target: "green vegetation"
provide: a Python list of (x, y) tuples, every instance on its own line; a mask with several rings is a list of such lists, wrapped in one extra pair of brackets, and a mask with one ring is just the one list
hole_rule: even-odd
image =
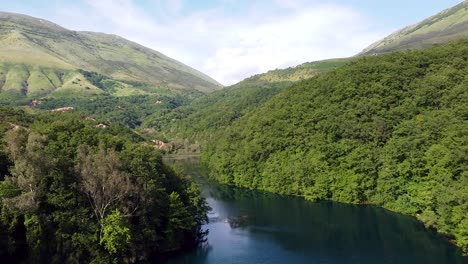
[(50, 113), (28, 114), (21, 110), (8, 107), (0, 107), (0, 219), (0, 261), (7, 263), (119, 263), (145, 263), (167, 253), (193, 246), (203, 239), (204, 234), (199, 227), (206, 221), (207, 206), (198, 189), (190, 180), (162, 163), (161, 153), (143, 142), (141, 138), (125, 126), (116, 125), (100, 128), (91, 120), (86, 120), (85, 116), (73, 113)]
[(257, 83), (262, 84), (262, 81), (266, 81), (269, 83), (290, 82), (290, 83), (308, 79), (317, 75), (321, 73), (324, 73), (337, 68), (347, 63), (353, 59), (351, 58), (342, 58), (338, 59), (331, 59), (319, 61), (303, 63), (303, 64), (293, 67), (282, 69), (273, 70), (263, 74), (256, 75), (241, 82), (233, 86), (243, 86), (248, 83), (249, 85), (253, 85)]
[[(162, 255), (196, 245), (203, 237), (200, 227), (206, 220), (207, 207), (196, 186), (188, 179), (162, 163), (161, 153), (144, 141), (143, 137), (167, 141), (184, 140), (204, 147), (203, 160), (210, 168), (212, 177), (223, 183), (301, 197), (311, 200), (331, 200), (350, 203), (370, 203), (413, 216), (452, 239), (468, 254), (468, 175), (467, 171), (468, 115), (468, 40), (418, 51), (398, 52), (380, 56), (319, 61), (256, 75), (226, 89), (207, 76), (159, 53), (114, 35), (70, 31), (47, 21), (21, 15), (0, 12), (0, 105), (33, 105), (22, 109), (0, 106), (0, 260), (15, 262), (27, 261), (61, 263), (147, 262)], [(467, 1), (455, 7), (396, 33), (364, 50), (362, 54), (379, 54), (397, 50), (421, 48), (446, 42), (452, 38), (467, 38)], [(63, 107), (74, 107), (69, 113), (48, 111)]]
[(363, 57), (333, 71), (296, 84), (280, 93), (257, 109), (248, 113), (211, 137), (202, 158), (211, 170), (211, 176), (222, 183), (264, 190), (281, 194), (302, 196), (311, 200), (331, 200), (350, 203), (371, 203), (399, 212), (415, 216), (427, 225), (450, 237), (466, 252), (468, 252), (468, 160), (468, 90), (468, 40), (418, 51), (398, 52), (381, 56)]
[(380, 54), (398, 50), (414, 49), (430, 47), (435, 44), (441, 44), (446, 43), (451, 40), (468, 38), (468, 1), (463, 1), (463, 2), (453, 7), (443, 11), (416, 24), (409, 26), (390, 35), (382, 40), (378, 41), (362, 51), (361, 54)]
[(339, 67), (351, 61), (351, 59), (332, 59), (328, 60), (306, 63), (298, 66), (280, 70), (274, 70), (263, 74), (259, 74), (246, 79), (234, 85), (195, 100), (189, 104), (173, 109), (169, 109), (164, 112), (157, 112), (145, 119), (143, 123), (143, 127), (152, 128), (159, 132), (159, 137), (172, 139), (177, 138), (181, 138), (188, 139), (192, 142), (200, 141), (204, 142), (210, 139), (213, 134), (219, 129), (224, 129), (241, 117), (259, 107), (287, 87), (298, 81), (310, 78), (317, 75)]
[(144, 121), (143, 126), (149, 128), (153, 128), (160, 133), (162, 137), (190, 138), (194, 140), (206, 138), (218, 129), (224, 128), (243, 115), (261, 105), (284, 88), (291, 84), (287, 83), (278, 83), (235, 88), (230, 88), (215, 92), (205, 97), (200, 98), (187, 105), (172, 110), (170, 109), (163, 113), (159, 112), (153, 114)]
[(65, 107), (73, 107), (75, 111), (85, 114), (91, 118), (98, 120), (105, 123), (114, 124), (114, 123), (123, 124), (131, 128), (137, 128), (149, 115), (160, 115), (177, 107), (188, 104), (192, 99), (186, 95), (182, 96), (172, 92), (164, 94), (163, 90), (160, 95), (137, 95), (121, 97), (100, 96), (93, 98), (60, 98), (43, 100), (41, 104), (37, 106), (38, 109), (49, 110)]
[[(45, 20), (18, 14), (0, 12), (0, 101), (10, 101), (14, 99), (25, 97), (35, 99), (47, 96), (56, 97), (94, 96), (107, 93), (117, 96), (158, 92), (161, 87), (173, 90), (208, 93), (223, 88), (220, 84), (206, 75), (160, 53), (117, 36), (100, 33), (71, 31)], [(16, 95), (11, 97), (10, 92)]]

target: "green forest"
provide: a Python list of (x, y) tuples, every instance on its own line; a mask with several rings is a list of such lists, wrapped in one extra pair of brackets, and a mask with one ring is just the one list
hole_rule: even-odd
[[(333, 263), (374, 263), (373, 259), (384, 259), (389, 263), (451, 263), (468, 261), (468, 0), (444, 10), (450, 3), (439, 3), (402, 13), (397, 24), (387, 5), (360, 3), (320, 3), (316, 1), (244, 3), (224, 0), (201, 4), (131, 1), (118, 5), (77, 3), (70, 12), (66, 6), (38, 3), (6, 4), (0, 14), (0, 263), (107, 263), (189, 263), (224, 262), (253, 263), (280, 262), (307, 263), (311, 261)], [(356, 53), (360, 47), (392, 28), (408, 22), (412, 23)], [(437, 9), (442, 11), (419, 22), (413, 20)], [(160, 50), (188, 61), (183, 63), (155, 50)], [(11, 12), (33, 13), (41, 18)], [(107, 34), (80, 30), (99, 30)]]
[(203, 97), (196, 98), (189, 103), (178, 107), (156, 112), (148, 116), (142, 124), (142, 127), (155, 129), (162, 138), (170, 139), (179, 138), (187, 139), (192, 142), (200, 142), (204, 145), (209, 143), (217, 130), (226, 128), (246, 114), (254, 110), (262, 105), (279, 93), (293, 84), (301, 80), (307, 79), (322, 73), (330, 71), (347, 63), (353, 59), (332, 59), (323, 61), (311, 62), (302, 64), (295, 67), (274, 70), (247, 78), (238, 83), (220, 90)]
[(252, 84), (244, 81), (238, 85), (214, 92), (208, 96), (196, 99), (189, 104), (173, 109), (167, 109), (163, 112), (156, 112), (148, 116), (142, 124), (142, 127), (155, 129), (164, 138), (184, 138), (193, 141), (201, 141), (205, 143), (218, 130), (229, 126), (236, 120), (240, 118), (248, 112), (252, 111), (266, 102), (285, 88), (292, 84), (289, 82), (271, 83), (265, 82), (253, 82)]
[(209, 166), (211, 177), (223, 183), (288, 195), (302, 196), (310, 200), (330, 200), (348, 203), (374, 204), (398, 212), (415, 216), (427, 226), (445, 234), (466, 252), (468, 252), (468, 84), (468, 41), (463, 40), (445, 45), (440, 45), (427, 49), (392, 53), (387, 55), (361, 57), (335, 70), (298, 83), (280, 93), (260, 107), (248, 113), (211, 137), (202, 154), (203, 161)]
[(192, 100), (186, 96), (170, 94), (172, 95), (135, 95), (122, 97), (102, 96), (94, 98), (53, 98), (43, 100), (41, 104), (37, 106), (38, 109), (47, 110), (51, 110), (64, 107), (72, 107), (79, 112), (96, 118), (106, 123), (119, 124), (132, 128), (136, 128), (142, 124), (150, 115), (160, 115), (183, 105), (187, 104)]
[[(162, 153), (148, 142), (156, 137), (167, 141), (182, 139), (201, 142), (203, 163), (208, 166), (212, 178), (222, 183), (286, 195), (301, 196), (311, 201), (330, 200), (348, 203), (371, 204), (416, 217), (428, 227), (438, 230), (468, 253), (468, 161), (468, 93), (468, 41), (464, 40), (426, 49), (355, 58), (306, 80), (292, 80), (282, 79), (273, 82), (264, 78), (280, 75), (281, 71), (255, 76), (225, 89), (205, 96), (170, 93), (155, 95), (135, 95), (122, 97), (70, 98), (47, 98), (34, 108), (26, 106), (0, 107), (0, 259), (11, 262), (94, 263), (145, 263), (196, 246), (207, 234), (200, 228), (207, 220), (208, 207), (197, 185), (180, 171), (162, 163)], [(98, 85), (104, 77), (84, 71), (83, 75)], [(72, 112), (50, 112), (54, 108), (73, 106)]]
[(97, 122), (77, 113), (43, 112), (32, 114), (16, 108), (0, 107), (0, 132), (2, 144), (0, 150), (0, 262), (8, 263), (145, 263), (162, 257), (166, 254), (192, 247), (205, 238), (200, 226), (207, 221), (206, 215), (208, 208), (197, 185), (181, 173), (162, 163), (161, 153), (145, 143), (143, 139), (126, 126), (115, 124), (104, 128), (97, 126)]

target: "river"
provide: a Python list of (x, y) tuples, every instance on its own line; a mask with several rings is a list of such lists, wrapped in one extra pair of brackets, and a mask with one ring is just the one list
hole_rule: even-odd
[(468, 258), (461, 257), (461, 251), (435, 232), (427, 229), (412, 217), (398, 214), (378, 207), (363, 205), (353, 205), (330, 202), (310, 202), (298, 197), (288, 197), (250, 190), (220, 185), (207, 180), (196, 159), (174, 161), (185, 168), (186, 172), (201, 184), (204, 196), (212, 209), (209, 215), (210, 223), (204, 226), (209, 230), (207, 242), (194, 250), (169, 260), (167, 264), (238, 264), (297, 264), (409, 264), (468, 264)]

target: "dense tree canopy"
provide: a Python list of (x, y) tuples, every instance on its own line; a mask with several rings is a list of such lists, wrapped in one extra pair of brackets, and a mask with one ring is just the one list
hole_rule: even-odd
[(102, 120), (107, 123), (116, 123), (135, 128), (141, 125), (146, 118), (151, 115), (160, 115), (180, 106), (184, 105), (190, 102), (194, 96), (189, 94), (180, 95), (176, 93), (169, 93), (160, 95), (136, 95), (119, 97), (105, 96), (94, 98), (50, 98), (43, 100), (41, 104), (36, 107), (40, 109), (49, 110), (65, 107), (73, 107), (75, 111), (85, 114), (97, 119)]
[(212, 176), (221, 182), (284, 194), (303, 196), (311, 200), (332, 200), (351, 203), (372, 203), (406, 214), (414, 215), (427, 225), (453, 237), (464, 251), (468, 253), (468, 89), (468, 41), (464, 40), (419, 51), (399, 52), (381, 56), (363, 57), (329, 73), (299, 83), (285, 90), (259, 108), (247, 114), (213, 137), (204, 154), (204, 160), (210, 167)]
[[(143, 143), (129, 128), (117, 125), (99, 129), (93, 121), (72, 113), (47, 113), (31, 115), (19, 110), (0, 108), (0, 133), (3, 144), (0, 151), (1, 160), (0, 197), (0, 260), (14, 262), (27, 261), (37, 263), (77, 263), (146, 262), (165, 253), (191, 246), (203, 239), (200, 227), (206, 220), (207, 207), (198, 190), (190, 180), (163, 164), (160, 153), (152, 147)], [(183, 216), (182, 223), (174, 222), (174, 216)]]
[(284, 89), (301, 80), (307, 79), (322, 73), (328, 72), (345, 64), (353, 60), (351, 57), (344, 59), (332, 59), (305, 63), (291, 68), (273, 70), (268, 72), (252, 76), (238, 83), (194, 100), (189, 104), (173, 109), (156, 112), (146, 118), (142, 125), (144, 128), (152, 128), (156, 130), (162, 138), (183, 138), (191, 142), (201, 142), (203, 146), (213, 135), (219, 129), (224, 129), (243, 116), (259, 107), (269, 100)]
[(155, 113), (147, 117), (141, 126), (145, 127), (152, 128), (165, 138), (175, 137), (189, 139), (192, 141), (204, 141), (209, 140), (213, 133), (230, 125), (245, 114), (255, 109), (270, 99), (286, 87), (290, 86), (292, 82), (283, 82), (273, 83), (257, 80), (251, 81), (248, 79), (236, 85), (213, 93), (207, 96), (196, 99), (189, 104), (170, 110)]

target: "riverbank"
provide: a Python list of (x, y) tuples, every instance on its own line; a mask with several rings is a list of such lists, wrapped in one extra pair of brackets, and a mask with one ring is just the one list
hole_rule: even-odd
[(284, 196), (266, 192), (219, 184), (208, 179), (206, 173), (193, 158), (183, 165), (184, 159), (173, 160), (184, 168), (187, 173), (200, 183), (203, 189), (202, 193), (213, 210), (209, 213), (210, 223), (203, 227), (210, 230), (207, 238), (208, 242), (195, 250), (170, 260), (168, 264), (194, 263), (192, 264), (231, 263), (317, 263), (385, 263), (464, 264), (468, 264), (468, 259), (461, 257), (461, 251), (432, 230), (427, 229), (415, 218), (370, 205), (345, 204), (327, 201), (319, 202), (311, 202), (297, 196)]

